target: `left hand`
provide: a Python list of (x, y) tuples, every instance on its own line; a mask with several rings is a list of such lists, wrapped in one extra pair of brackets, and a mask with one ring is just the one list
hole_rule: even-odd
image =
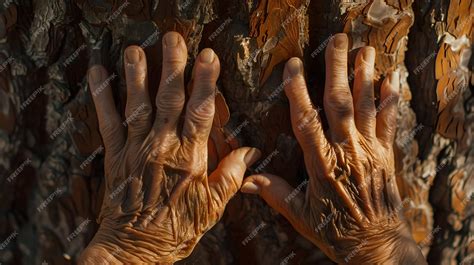
[(224, 211), (226, 204), (239, 189), (246, 169), (260, 157), (260, 151), (248, 147), (235, 150), (222, 160), (216, 170), (209, 175), (207, 171), (208, 157), (207, 143), (215, 112), (216, 83), (220, 69), (219, 60), (211, 49), (204, 49), (196, 60), (193, 73), (192, 92), (187, 107), (183, 127), (179, 121), (185, 103), (184, 82), (184, 70), (187, 59), (187, 49), (183, 37), (174, 31), (164, 35), (162, 77), (156, 100), (156, 116), (152, 111), (147, 84), (147, 66), (145, 53), (140, 47), (132, 46), (125, 50), (125, 68), (127, 91), (126, 120), (122, 121), (115, 107), (111, 87), (106, 81), (109, 76), (103, 66), (94, 66), (89, 71), (89, 82), (99, 120), (99, 126), (105, 147), (105, 167), (106, 189), (100, 217), (101, 225), (95, 237), (80, 258), (80, 264), (96, 264), (105, 262), (113, 264), (170, 264), (188, 256), (204, 233), (217, 223)]

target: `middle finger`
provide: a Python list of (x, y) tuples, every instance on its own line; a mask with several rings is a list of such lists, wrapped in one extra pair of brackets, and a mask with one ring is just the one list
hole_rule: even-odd
[(214, 118), (215, 108), (216, 82), (218, 78), (220, 69), (219, 59), (212, 49), (204, 49), (199, 55), (194, 68), (193, 85), (192, 92), (187, 107), (185, 121), (183, 129), (183, 139), (187, 140), (196, 141), (202, 144), (207, 144), (207, 142)]
[(163, 39), (163, 62), (160, 86), (156, 98), (157, 111), (154, 129), (160, 135), (174, 134), (185, 102), (184, 81), (184, 71), (187, 60), (187, 48), (184, 40), (180, 34), (176, 32), (167, 32)]
[(325, 55), (326, 65), (326, 81), (324, 95), (324, 105), (328, 121), (333, 142), (338, 143), (347, 141), (349, 136), (355, 132), (353, 103), (352, 96), (348, 83), (347, 68), (347, 56), (348, 42), (346, 34), (341, 33), (335, 35), (326, 49)]

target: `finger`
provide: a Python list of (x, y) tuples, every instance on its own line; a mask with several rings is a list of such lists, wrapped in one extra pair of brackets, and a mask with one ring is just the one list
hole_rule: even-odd
[(240, 188), (246, 169), (258, 160), (262, 154), (257, 148), (244, 147), (233, 151), (224, 158), (219, 164), (216, 170), (208, 177), (210, 189), (216, 203), (221, 206), (225, 205), (230, 199)]
[(374, 47), (363, 47), (358, 53), (356, 60), (355, 66), (354, 95), (355, 123), (357, 128), (365, 137), (373, 139), (375, 138), (376, 122), (376, 115), (374, 99), (374, 87), (373, 83), (374, 73), (375, 51)]
[(203, 143), (207, 143), (207, 142), (214, 118), (215, 108), (216, 82), (218, 78), (220, 69), (219, 60), (212, 49), (204, 49), (199, 55), (194, 67), (193, 86), (191, 97), (187, 105), (186, 115), (183, 130), (183, 139), (194, 140)]
[(263, 198), (270, 206), (284, 216), (293, 226), (296, 229), (304, 234), (304, 225), (302, 221), (304, 201), (304, 194), (301, 190), (295, 189), (289, 185), (286, 181), (279, 177), (269, 174), (259, 174), (250, 176), (245, 179), (241, 189), (243, 193), (257, 194)]
[(326, 81), (324, 95), (324, 105), (330, 128), (333, 142), (343, 142), (347, 140), (348, 136), (352, 134), (355, 129), (352, 95), (349, 88), (347, 72), (347, 54), (348, 42), (346, 34), (339, 33), (335, 35), (326, 49), (325, 55), (326, 65)]
[(122, 124), (127, 127), (128, 125), (128, 135), (129, 139), (136, 139), (141, 143), (149, 132), (151, 125), (152, 108), (148, 92), (147, 75), (147, 65), (145, 53), (139, 46), (130, 46), (125, 51), (125, 61), (124, 63), (127, 87), (127, 101), (125, 113), (126, 115), (126, 119)]
[(388, 147), (393, 145), (396, 130), (397, 122), (399, 91), (399, 72), (392, 72), (389, 77), (384, 80), (381, 87), (381, 102), (378, 108), (377, 121), (376, 130), (377, 136), (381, 143)]
[(297, 139), (305, 153), (309, 153), (313, 154), (317, 151), (316, 155), (326, 154), (326, 148), (330, 148), (325, 136), (322, 127), (319, 115), (319, 111), (315, 109), (311, 102), (306, 85), (303, 73), (303, 65), (300, 59), (296, 58), (292, 58), (286, 63), (283, 77), (285, 85), (285, 93), (289, 99), (292, 125), (293, 130)]
[(88, 72), (88, 81), (91, 91), (98, 118), (100, 132), (102, 136), (105, 148), (107, 151), (115, 154), (123, 147), (125, 140), (125, 132), (124, 128), (121, 124), (121, 119), (116, 109), (110, 84), (117, 76), (115, 73), (108, 75), (107, 71), (102, 65), (93, 65)]
[(184, 105), (185, 100), (184, 87), (184, 71), (187, 59), (187, 48), (184, 40), (180, 34), (176, 32), (167, 32), (163, 39), (163, 62), (160, 86), (156, 97), (157, 113), (154, 126), (158, 133), (168, 134), (175, 131), (176, 127)]

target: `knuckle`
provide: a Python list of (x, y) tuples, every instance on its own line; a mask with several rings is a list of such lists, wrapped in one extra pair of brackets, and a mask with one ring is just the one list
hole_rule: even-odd
[(128, 89), (132, 91), (137, 90), (145, 86), (145, 81), (147, 76), (146, 73), (142, 72), (143, 71), (139, 71), (133, 74), (129, 74), (127, 77), (127, 83)]
[(398, 113), (398, 105), (394, 103), (392, 106), (391, 106), (384, 112), (385, 120), (388, 126), (390, 126), (394, 125), (397, 119)]
[(330, 110), (340, 116), (344, 117), (351, 116), (353, 112), (353, 108), (352, 95), (348, 89), (333, 88), (329, 90), (331, 90), (325, 98), (325, 106)]
[(160, 91), (157, 96), (156, 101), (157, 107), (159, 111), (177, 110), (181, 110), (185, 102), (185, 97), (184, 93), (180, 92), (176, 92), (179, 90), (177, 89), (170, 88), (166, 89), (162, 89), (160, 86)]
[(163, 74), (161, 80), (161, 82), (168, 85), (169, 84), (173, 82), (180, 81), (184, 80), (184, 68), (180, 65), (176, 64), (174, 65), (169, 65), (163, 69)]
[(194, 99), (200, 101), (205, 101), (210, 99), (214, 100), (215, 97), (217, 92), (215, 81), (215, 80), (210, 79), (204, 80), (200, 79), (202, 80), (195, 80), (194, 87), (194, 89), (191, 96), (193, 100)]
[(208, 98), (202, 101), (198, 101), (190, 102), (187, 107), (187, 114), (189, 118), (197, 122), (205, 122), (214, 117), (215, 109), (214, 100), (210, 98)]
[(194, 85), (195, 89), (193, 90), (193, 94), (194, 94), (201, 98), (201, 99), (215, 94), (216, 92), (216, 82), (217, 80), (213, 77), (208, 76), (206, 77), (199, 78), (194, 80)]
[(333, 72), (333, 73), (338, 74), (340, 74), (346, 71), (347, 71), (347, 56), (341, 56), (337, 50), (333, 50), (333, 51), (330, 56), (330, 62), (331, 62), (330, 66), (332, 66)]
[(302, 100), (306, 100), (307, 94), (307, 88), (305, 83), (299, 82), (293, 82), (289, 84), (291, 85), (286, 86), (285, 91), (285, 92), (290, 99), (298, 103), (301, 102), (305, 102)]
[(163, 63), (163, 67), (167, 69), (178, 69), (183, 68), (183, 65), (187, 63), (186, 62), (181, 56), (174, 54), (172, 54), (168, 56), (164, 56), (167, 58), (164, 58)]
[(356, 66), (357, 75), (358, 74), (365, 77), (370, 77), (373, 75), (374, 69), (374, 65), (368, 63), (365, 61), (361, 60), (357, 63), (359, 64)]
[(115, 123), (110, 121), (111, 120), (105, 120), (105, 121), (101, 123), (100, 128), (101, 133), (103, 137), (108, 139), (117, 131), (117, 127)]
[(125, 121), (123, 123), (124, 126), (137, 124), (141, 124), (149, 121), (152, 114), (152, 107), (148, 104), (142, 104), (137, 107), (133, 109), (127, 109), (126, 117), (127, 117)]
[(297, 115), (296, 124), (295, 122), (296, 128), (300, 133), (307, 134), (314, 131), (318, 125), (319, 121), (318, 113), (317, 110), (308, 108), (308, 109), (302, 111)]
[(195, 76), (194, 76), (196, 81), (202, 80), (205, 81), (210, 82), (214, 82), (216, 81), (216, 77), (217, 69), (212, 65), (208, 65), (198, 64), (196, 67)]
[(370, 98), (363, 98), (358, 102), (357, 107), (359, 111), (357, 112), (360, 112), (359, 115), (362, 114), (366, 117), (371, 118), (375, 118), (376, 115), (375, 110), (375, 106), (373, 102), (373, 101), (370, 100)]

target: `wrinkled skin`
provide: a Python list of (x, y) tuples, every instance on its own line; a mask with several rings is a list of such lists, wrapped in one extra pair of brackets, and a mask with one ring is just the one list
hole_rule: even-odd
[(381, 104), (376, 109), (374, 101), (374, 86), (373, 82), (375, 51), (372, 47), (364, 47), (359, 51), (355, 64), (355, 78), (352, 94), (348, 83), (347, 58), (348, 41), (346, 34), (337, 34), (326, 47), (326, 80), (324, 96), (324, 107), (330, 130), (324, 133), (319, 115), (312, 104), (306, 88), (301, 60), (294, 58), (286, 64), (283, 79), (292, 78), (285, 88), (285, 92), (290, 102), (291, 117), (293, 130), (302, 148), (309, 180), (295, 189), (279, 177), (268, 174), (253, 175), (245, 179), (242, 192), (258, 194), (271, 206), (284, 215), (299, 232), (325, 252), (330, 258), (339, 263), (360, 264), (425, 264), (424, 259), (400, 215), (400, 211), (407, 202), (402, 202), (396, 185), (393, 148), (398, 102), (399, 77), (396, 72), (390, 74), (381, 85)]
[(187, 58), (186, 42), (177, 32), (166, 33), (163, 39), (163, 65), (162, 78), (156, 100), (156, 114), (154, 113), (148, 93), (146, 61), (145, 54), (141, 48), (133, 46), (127, 48), (124, 57), (127, 91), (126, 120), (122, 121), (115, 107), (111, 88), (107, 81), (110, 76), (100, 64), (90, 68), (88, 76), (89, 83), (99, 119), (99, 126), (105, 148), (105, 167), (106, 189), (100, 218), (101, 222), (98, 232), (80, 258), (79, 264), (169, 264), (188, 256), (204, 233), (210, 229), (220, 218), (229, 199), (240, 189), (245, 169), (260, 157), (259, 150), (252, 148), (242, 148), (235, 150), (222, 160), (217, 169), (208, 176), (207, 167), (207, 143), (215, 111), (214, 103), (216, 84), (220, 68), (218, 58), (211, 49), (204, 49), (197, 58), (193, 71), (193, 89), (185, 113), (184, 123), (179, 121), (185, 104), (184, 79), (183, 74)]
[[(309, 181), (294, 189), (279, 177), (267, 174), (249, 176), (241, 188), (242, 178), (246, 169), (260, 157), (258, 149), (242, 148), (234, 151), (221, 161), (218, 168), (207, 176), (207, 141), (214, 114), (215, 83), (219, 74), (219, 61), (210, 49), (202, 50), (193, 69), (192, 94), (187, 107), (183, 126), (179, 121), (184, 105), (183, 72), (187, 54), (184, 40), (176, 33), (167, 33), (164, 38), (164, 57), (162, 78), (156, 102), (157, 110), (154, 116), (147, 90), (146, 57), (139, 47), (130, 47), (125, 51), (127, 88), (126, 126), (123, 126), (114, 104), (111, 89), (106, 83), (108, 75), (103, 67), (95, 66), (90, 69), (89, 82), (99, 118), (99, 124), (106, 151), (105, 163), (106, 187), (99, 231), (81, 257), (80, 264), (151, 264), (170, 264), (189, 255), (198, 241), (220, 218), (228, 201), (240, 187), (242, 192), (258, 194), (291, 222), (295, 229), (319, 247), (336, 262), (355, 264), (426, 264), (399, 213), (406, 202), (401, 201), (396, 185), (392, 144), (396, 128), (399, 80), (398, 73), (393, 73), (382, 83), (380, 105), (375, 109), (373, 82), (375, 50), (370, 47), (363, 47), (357, 56), (353, 92), (351, 93), (347, 76), (347, 36), (338, 33), (326, 48), (326, 86), (324, 96), (324, 105), (330, 131), (323, 131), (319, 115), (312, 104), (307, 92), (301, 60), (292, 58), (285, 67), (284, 80), (291, 79), (284, 89), (289, 99), (292, 123), (295, 134), (303, 150)], [(172, 39), (178, 42), (176, 46), (170, 45)]]

